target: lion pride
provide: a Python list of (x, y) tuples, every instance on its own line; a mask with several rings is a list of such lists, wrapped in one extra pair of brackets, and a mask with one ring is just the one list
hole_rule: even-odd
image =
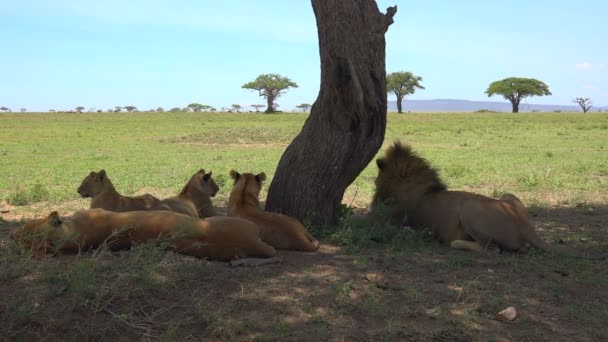
[[(447, 186), (440, 178), (436, 170), (431, 167), (426, 160), (417, 155), (410, 147), (397, 141), (389, 147), (384, 157), (377, 159), (378, 175), (375, 182), (376, 190), (372, 206), (372, 212), (388, 215), (394, 223), (399, 224), (405, 220), (414, 229), (428, 228), (439, 240), (450, 243), (453, 248), (482, 252), (490, 246), (496, 246), (502, 250), (519, 251), (528, 244), (545, 251), (556, 252), (573, 256), (581, 256), (579, 253), (550, 245), (538, 236), (528, 219), (527, 210), (519, 199), (511, 194), (505, 194), (499, 200), (468, 192), (447, 190)], [(381, 202), (385, 208), (378, 209)]]
[(158, 206), (151, 208), (155, 210), (167, 210), (184, 214), (190, 216), (204, 218), (215, 216), (217, 215), (212, 204), (211, 197), (215, 196), (220, 189), (212, 177), (212, 172), (206, 173), (204, 169), (201, 169), (193, 175), (181, 191), (177, 196), (161, 200)]
[(44, 218), (31, 220), (11, 233), (16, 242), (37, 256), (59, 251), (74, 252), (98, 247), (105, 243), (110, 249), (120, 249), (129, 248), (132, 244), (150, 241), (164, 241), (169, 249), (182, 254), (218, 260), (228, 260), (246, 257), (272, 257), (276, 253), (274, 248), (261, 241), (259, 234), (260, 230), (253, 222), (233, 217), (214, 217), (206, 219), (199, 219), (168, 211), (138, 211), (118, 213), (101, 209), (92, 209), (76, 212), (70, 219), (63, 219), (55, 210)]
[(315, 251), (319, 248), (319, 242), (311, 235), (303, 224), (296, 219), (282, 214), (267, 212), (260, 208), (259, 195), (262, 184), (266, 177), (263, 172), (256, 175), (249, 173), (245, 173), (241, 174), (234, 170), (231, 170), (230, 175), (234, 180), (234, 185), (229, 197), (228, 208), (228, 216), (239, 217), (252, 221), (257, 224), (261, 229), (260, 234), (262, 240), (277, 249), (288, 250)]
[(130, 197), (124, 196), (117, 192), (107, 175), (103, 169), (98, 172), (91, 172), (83, 181), (77, 190), (83, 199), (91, 196), (92, 200), (90, 206), (91, 209), (98, 208), (119, 212), (123, 212), (141, 210), (148, 210), (156, 206), (160, 203), (159, 199), (149, 194), (145, 194), (140, 196)]

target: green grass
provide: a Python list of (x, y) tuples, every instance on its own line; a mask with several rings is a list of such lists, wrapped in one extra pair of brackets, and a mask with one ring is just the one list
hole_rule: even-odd
[[(127, 195), (143, 191), (163, 196), (174, 194), (194, 172), (201, 168), (212, 170), (222, 186), (218, 200), (225, 200), (229, 191), (228, 172), (232, 169), (267, 173), (270, 182), (283, 150), (300, 129), (306, 118), (306, 114), (196, 113), (174, 113), (10, 114), (0, 114), (0, 198), (18, 207), (46, 201), (55, 204), (78, 199), (76, 189), (84, 177), (92, 170), (106, 169), (118, 190)], [(490, 196), (510, 191), (535, 204), (550, 204), (605, 201), (608, 191), (608, 159), (603, 157), (608, 149), (608, 114), (545, 113), (507, 114), (501, 113), (389, 114), (385, 146), (397, 138), (409, 143), (434, 165), (452, 188), (467, 188)], [(344, 203), (365, 207), (371, 199), (376, 168), (371, 162), (346, 193)]]

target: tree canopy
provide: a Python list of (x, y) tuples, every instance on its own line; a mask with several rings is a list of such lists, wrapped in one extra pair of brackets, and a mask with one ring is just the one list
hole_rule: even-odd
[(287, 77), (277, 74), (263, 74), (258, 76), (255, 80), (247, 83), (241, 87), (245, 89), (257, 90), (260, 96), (266, 97), (267, 105), (266, 113), (270, 113), (275, 111), (275, 107), (274, 100), (277, 98), (289, 88), (296, 88), (299, 86)]
[(135, 106), (130, 105), (122, 107), (129, 112), (131, 112), (137, 109), (137, 107)]
[(418, 89), (426, 89), (419, 83), (422, 81), (422, 77), (414, 75), (410, 72), (404, 71), (396, 72), (387, 75), (387, 92), (391, 92), (395, 94), (397, 100), (397, 104), (398, 112), (402, 114), (402, 103), (403, 99), (406, 95), (410, 95), (414, 93)]
[(522, 99), (532, 96), (542, 96), (551, 95), (548, 85), (541, 81), (530, 78), (523, 78), (511, 77), (491, 83), (485, 93), (490, 97), (494, 95), (500, 95), (511, 102), (512, 106), (512, 113), (519, 113), (519, 105)]

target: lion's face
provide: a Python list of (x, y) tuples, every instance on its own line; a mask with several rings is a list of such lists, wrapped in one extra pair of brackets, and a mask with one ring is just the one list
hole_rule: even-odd
[(63, 228), (63, 222), (57, 211), (52, 211), (46, 218), (40, 219), (34, 219), (29, 221), (21, 227), (11, 232), (11, 236), (18, 244), (31, 251), (37, 256), (45, 254), (48, 252), (52, 251), (52, 244), (56, 237)]
[(203, 168), (194, 175), (192, 181), (189, 183), (194, 186), (203, 193), (207, 194), (211, 197), (213, 197), (219, 192), (219, 187), (212, 177), (212, 170), (207, 174)]
[(263, 181), (267, 178), (264, 172), (255, 175), (251, 173), (245, 173), (241, 174), (233, 169), (230, 173), (231, 178), (234, 180), (234, 187), (236, 188), (238, 184), (243, 184), (244, 188), (244, 193), (253, 196), (258, 200), (261, 189)]
[(102, 170), (98, 172), (91, 172), (83, 181), (77, 191), (81, 196), (82, 198), (86, 198), (95, 196), (100, 193), (104, 189), (107, 177), (105, 170)]

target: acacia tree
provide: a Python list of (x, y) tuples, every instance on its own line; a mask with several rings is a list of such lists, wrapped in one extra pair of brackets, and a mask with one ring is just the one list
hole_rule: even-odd
[(126, 110), (128, 111), (126, 112), (132, 112), (138, 108), (135, 106), (130, 105), (122, 107)]
[(121, 112), (122, 108), (121, 106), (115, 106), (115, 108), (114, 112)]
[(82, 113), (82, 112), (84, 109), (84, 107), (82, 106), (78, 106), (75, 108), (76, 112), (81, 113)]
[(592, 103), (590, 98), (586, 97), (577, 97), (572, 101), (580, 105), (584, 113), (587, 113), (592, 107)]
[(160, 113), (164, 112), (164, 108), (162, 107), (158, 107), (157, 109), (156, 107), (156, 112), (162, 112)]
[(200, 112), (203, 108), (205, 106), (199, 103), (192, 103), (188, 105), (187, 108), (190, 109), (195, 112)]
[(275, 99), (277, 98), (289, 88), (298, 88), (297, 84), (286, 77), (276, 74), (261, 74), (254, 81), (244, 84), (242, 88), (254, 90), (258, 91), (260, 96), (266, 97), (267, 105), (266, 113), (270, 113), (274, 112), (276, 107), (274, 103)]
[(346, 189), (377, 153), (383, 142), (386, 127), (387, 109), (385, 58), (385, 35), (397, 10), (396, 6), (388, 8), (386, 15), (380, 12), (375, 0), (311, 0), (317, 23), (321, 69), (321, 82), (319, 94), (301, 131), (290, 144), (282, 156), (269, 189), (266, 210), (282, 212), (308, 222), (315, 227), (335, 223), (337, 210)]
[(392, 92), (395, 94), (398, 113), (402, 113), (402, 102), (405, 96), (408, 95), (414, 94), (417, 88), (420, 89), (426, 89), (419, 83), (422, 81), (422, 77), (414, 75), (410, 72), (404, 71), (396, 72), (387, 75), (387, 92)]
[(510, 101), (512, 105), (512, 113), (518, 113), (521, 100), (527, 97), (534, 96), (540, 96), (551, 95), (548, 85), (541, 81), (530, 78), (523, 78), (511, 77), (491, 83), (486, 92), (489, 98), (494, 95), (501, 95), (506, 99)]
[(20, 108), (20, 112), (24, 113), (28, 110), (26, 108)]
[(232, 104), (231, 106), (232, 110), (237, 111), (235, 112), (240, 112), (241, 108), (242, 108), (241, 105), (237, 104)]
[(295, 107), (303, 111), (304, 112), (308, 111), (312, 106), (312, 105), (305, 103), (298, 105)]
[(257, 104), (252, 104), (254, 105), (250, 105), (250, 107), (254, 108), (256, 112), (259, 112), (261, 107), (262, 109), (264, 106), (265, 105)]

